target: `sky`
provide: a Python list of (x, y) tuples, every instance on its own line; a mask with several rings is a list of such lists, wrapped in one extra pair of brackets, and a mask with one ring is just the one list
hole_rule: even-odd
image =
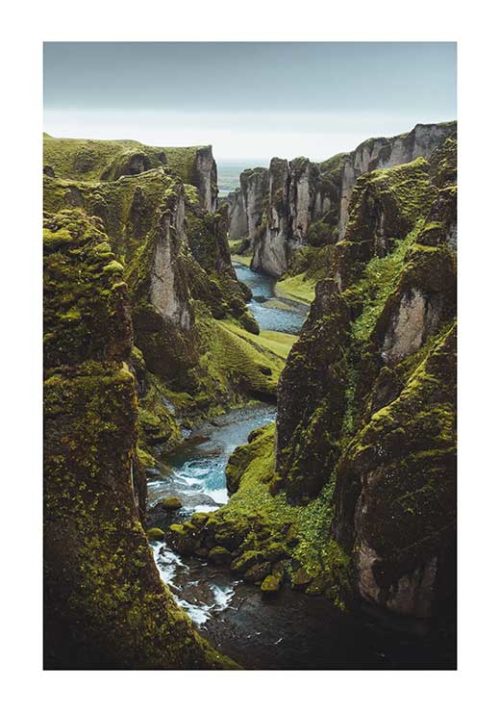
[(390, 136), (409, 130), (416, 124), (456, 119), (456, 43), (321, 43), (174, 43), (44, 43), (44, 130), (55, 137), (134, 139), (154, 146), (212, 145), (217, 160), (257, 159), (267, 162), (274, 156), (288, 158), (303, 155), (317, 161), (356, 147), (361, 141), (374, 136)]

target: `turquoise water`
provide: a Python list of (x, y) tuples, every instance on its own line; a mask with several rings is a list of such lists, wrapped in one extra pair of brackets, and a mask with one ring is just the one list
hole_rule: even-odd
[[(192, 433), (182, 448), (154, 470), (149, 470), (148, 487), (149, 524), (167, 530), (170, 524), (190, 517), (193, 513), (214, 511), (228, 501), (225, 472), (229, 457), (236, 447), (246, 442), (251, 431), (275, 420), (276, 407), (266, 404), (254, 404), (235, 409), (206, 423)], [(215, 572), (203, 562), (183, 559), (164, 542), (154, 542), (151, 547), (162, 580), (169, 585), (178, 603), (188, 614), (196, 625), (203, 627), (216, 615), (227, 609), (238, 588), (245, 585), (226, 572)], [(239, 279), (249, 286), (254, 296), (249, 305), (261, 328), (296, 333), (304, 320), (307, 310), (300, 305), (290, 304), (290, 309), (275, 309), (264, 306), (274, 295), (274, 278), (255, 273), (245, 267), (235, 265)], [(178, 496), (184, 506), (172, 515), (154, 509), (157, 503), (166, 496)]]
[(283, 308), (279, 308), (278, 303), (275, 298), (275, 289), (276, 279), (268, 275), (254, 272), (246, 266), (234, 261), (233, 265), (238, 279), (246, 284), (252, 291), (253, 297), (248, 306), (262, 330), (272, 330), (292, 334), (298, 334), (307, 316), (309, 307), (298, 302), (280, 297), (278, 301), (283, 304)]

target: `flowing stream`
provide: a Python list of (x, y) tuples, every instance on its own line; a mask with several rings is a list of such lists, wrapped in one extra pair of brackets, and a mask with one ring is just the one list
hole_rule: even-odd
[[(264, 598), (259, 589), (238, 579), (230, 572), (191, 557), (183, 557), (171, 550), (165, 542), (153, 542), (151, 546), (161, 578), (170, 588), (180, 606), (184, 608), (202, 634), (218, 648), (248, 669), (342, 669), (419, 668), (447, 666), (447, 654), (439, 651), (429, 643), (400, 632), (388, 631), (366, 616), (340, 613), (325, 599), (286, 589), (275, 598)], [(246, 442), (250, 431), (275, 419), (275, 406), (256, 404), (233, 410), (206, 423), (191, 434), (184, 447), (149, 476), (148, 491), (149, 525), (167, 529), (170, 524), (185, 519), (197, 511), (213, 511), (227, 502), (225, 468), (230, 455), (237, 446)], [(255, 273), (241, 264), (234, 264), (238, 278), (249, 286), (254, 296), (249, 307), (262, 328), (297, 334), (307, 314), (307, 307), (296, 302), (275, 298), (273, 278)], [(150, 512), (161, 498), (172, 495), (180, 497), (183, 507), (172, 514)]]

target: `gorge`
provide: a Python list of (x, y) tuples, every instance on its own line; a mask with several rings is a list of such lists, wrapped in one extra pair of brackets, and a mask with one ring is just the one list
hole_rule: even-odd
[(217, 167), (210, 147), (158, 148), (133, 142), (44, 138), (45, 667), (165, 669), (454, 667), (455, 524), (456, 123), (417, 125), (409, 134), (366, 141), (353, 151), (322, 161), (272, 159), (269, 168), (248, 168), (241, 173), (238, 190), (218, 198)]

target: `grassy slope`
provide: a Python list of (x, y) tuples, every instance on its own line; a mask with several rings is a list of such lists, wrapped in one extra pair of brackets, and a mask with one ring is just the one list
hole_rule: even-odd
[(256, 346), (258, 351), (269, 351), (284, 360), (286, 359), (291, 348), (298, 337), (294, 335), (268, 330), (261, 331), (259, 335), (255, 335), (242, 329), (238, 326), (232, 323), (224, 323), (225, 328), (230, 330), (233, 334), (247, 342)]
[(275, 290), (278, 296), (294, 299), (306, 304), (311, 304), (314, 299), (317, 280), (312, 278), (308, 279), (304, 273), (302, 273), (297, 275), (285, 278), (276, 283)]

